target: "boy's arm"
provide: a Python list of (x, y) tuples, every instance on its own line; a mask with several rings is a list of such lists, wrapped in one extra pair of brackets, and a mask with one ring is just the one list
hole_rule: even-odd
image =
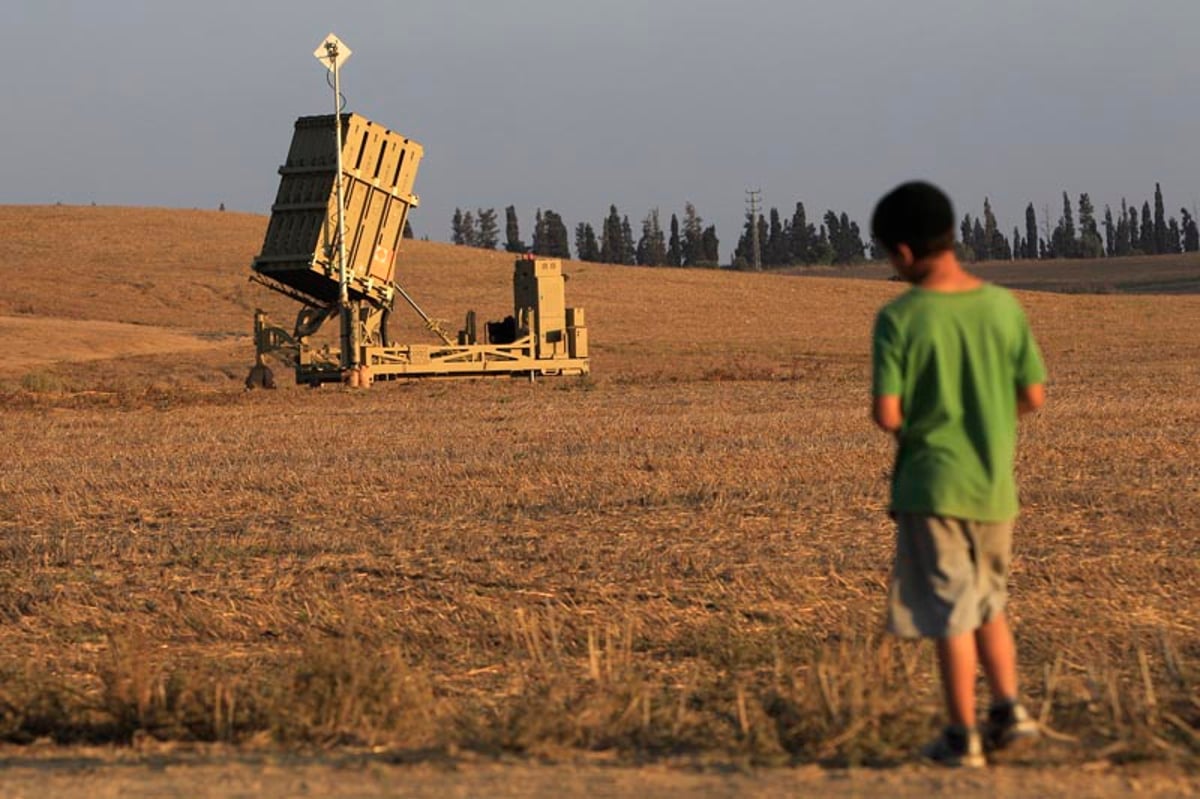
[(1046, 369), (1038, 346), (1023, 311), (1020, 309), (1020, 333), (1014, 361), (1018, 415), (1030, 414), (1039, 410), (1045, 403), (1045, 391)]
[(1044, 404), (1045, 400), (1045, 393), (1044, 384), (1040, 383), (1037, 383), (1026, 386), (1019, 386), (1017, 390), (1018, 412), (1021, 415), (1037, 412)]
[(903, 335), (892, 314), (885, 308), (877, 315), (872, 336), (872, 399), (871, 417), (880, 429), (898, 436), (903, 420), (901, 393), (903, 382)]
[(901, 404), (901, 399), (899, 395), (882, 395), (873, 397), (872, 418), (879, 427), (886, 432), (897, 434), (901, 427), (903, 416)]

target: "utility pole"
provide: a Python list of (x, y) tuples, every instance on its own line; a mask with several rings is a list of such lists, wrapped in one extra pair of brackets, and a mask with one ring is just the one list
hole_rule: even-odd
[(761, 271), (762, 267), (761, 258), (761, 247), (759, 237), (759, 213), (761, 189), (746, 190), (751, 224), (752, 264), (753, 271)]

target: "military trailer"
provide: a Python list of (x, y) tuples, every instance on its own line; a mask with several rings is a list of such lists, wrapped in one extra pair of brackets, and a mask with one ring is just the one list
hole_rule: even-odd
[[(396, 259), (410, 210), (420, 202), (412, 190), (424, 148), (418, 143), (355, 114), (301, 117), (297, 121), (261, 252), (253, 261), (251, 279), (302, 304), (291, 330), (272, 324), (263, 310), (255, 311), (256, 362), (246, 382), (248, 387), (272, 387), (275, 380), (266, 360), (270, 356), (293, 367), (297, 383), (315, 386), (335, 381), (364, 387), (376, 380), (440, 376), (527, 375), (580, 375), (589, 373), (588, 339), (583, 308), (566, 307), (561, 262), (551, 259), (520, 258), (514, 266), (512, 315), (478, 326), (474, 311), (467, 312), (464, 327), (453, 336), (424, 312), (396, 278)], [(388, 338), (387, 318), (401, 301), (418, 314), (437, 341), (433, 343), (395, 344)], [(325, 323), (336, 316), (342, 329), (338, 346), (315, 344), (313, 338)], [(341, 123), (341, 186), (337, 184), (338, 156), (335, 125)], [(339, 187), (341, 192), (342, 222), (339, 226)], [(343, 245), (338, 230), (346, 231)]]

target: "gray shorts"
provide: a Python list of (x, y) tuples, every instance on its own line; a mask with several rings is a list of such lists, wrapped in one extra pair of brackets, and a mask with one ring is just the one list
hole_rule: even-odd
[(1002, 612), (1007, 601), (1007, 585), (1012, 549), (1013, 522), (987, 523), (902, 512), (897, 512), (897, 546), (888, 607), (888, 627), (890, 632), (905, 638), (928, 637), (949, 637), (972, 631)]

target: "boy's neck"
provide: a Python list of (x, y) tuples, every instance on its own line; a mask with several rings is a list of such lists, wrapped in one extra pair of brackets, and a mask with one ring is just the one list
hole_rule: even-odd
[(982, 285), (983, 281), (965, 270), (952, 250), (947, 250), (924, 257), (912, 265), (909, 279), (912, 284), (929, 291), (952, 293), (971, 291)]

